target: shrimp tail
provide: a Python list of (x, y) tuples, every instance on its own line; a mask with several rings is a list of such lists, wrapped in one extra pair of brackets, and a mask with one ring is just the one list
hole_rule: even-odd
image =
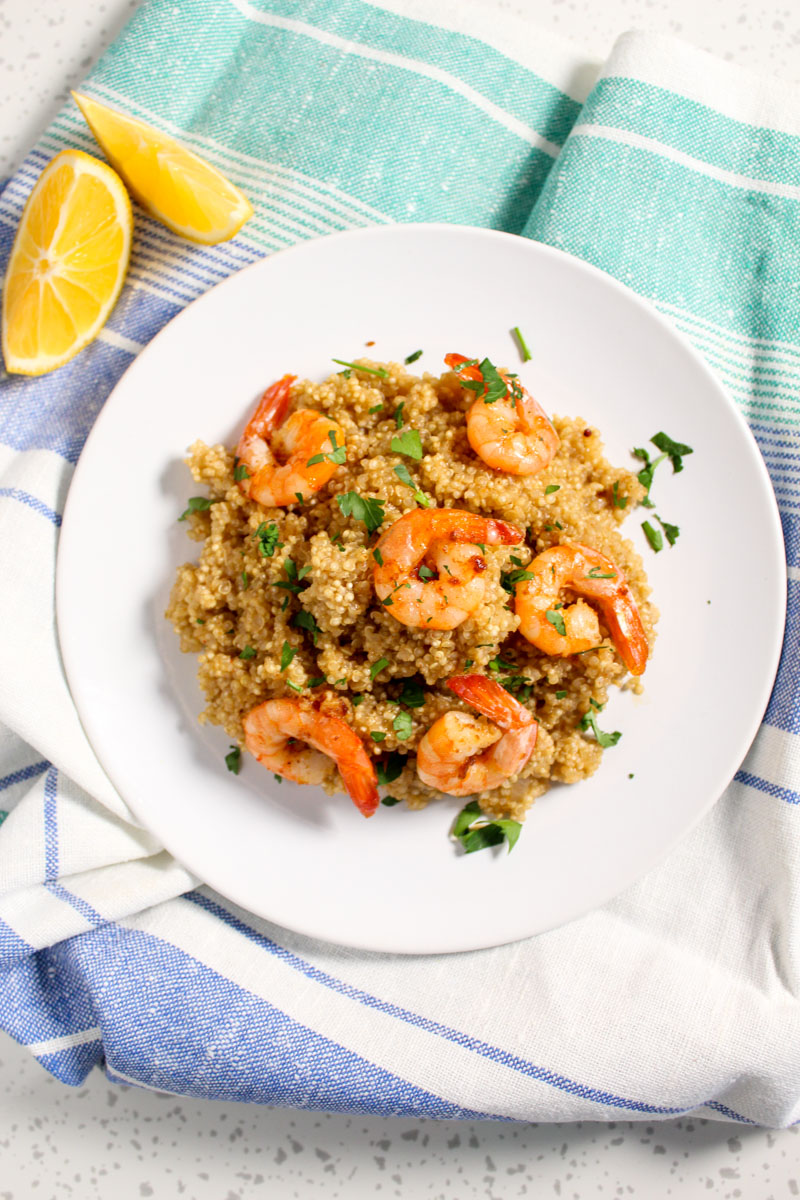
[(372, 763), (364, 751), (363, 762), (360, 754), (356, 762), (345, 764), (341, 761), (337, 762), (338, 769), (343, 782), (352, 800), (364, 817), (371, 817), (378, 808), (379, 802), (376, 773)]
[(443, 357), (445, 364), (464, 378), (475, 381), (483, 381), (483, 376), (478, 366), (472, 365), (463, 369), (463, 364), (474, 362), (465, 356), (457, 353), (449, 353)]
[(453, 677), (447, 681), (447, 687), (503, 730), (519, 730), (537, 722), (532, 713), (516, 700), (495, 681), (484, 676), (474, 674)]
[(256, 410), (248, 424), (248, 430), (263, 438), (283, 423), (289, 405), (291, 393), (291, 385), (297, 379), (295, 375), (287, 374), (267, 388), (263, 394)]

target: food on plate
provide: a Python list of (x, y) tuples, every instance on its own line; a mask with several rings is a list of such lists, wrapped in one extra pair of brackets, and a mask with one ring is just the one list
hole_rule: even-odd
[[(235, 452), (221, 445), (194, 444), (187, 463), (208, 494), (192, 498), (183, 516), (200, 551), (198, 561), (180, 566), (167, 612), (187, 652), (199, 653), (198, 676), (207, 701), (200, 720), (220, 725), (278, 776), (322, 784), (328, 792), (347, 790), (365, 816), (376, 810), (378, 785), (392, 787), (385, 801), (420, 808), (444, 793), (475, 796), (460, 829), (472, 848), (496, 843), (553, 782), (572, 783), (591, 775), (619, 736), (597, 722), (613, 685), (639, 691), (658, 616), (639, 554), (619, 532), (622, 521), (647, 493), (636, 474), (607, 462), (598, 430), (580, 418), (546, 416), (510, 371), (483, 360), (447, 355), (453, 370), (415, 377), (402, 364), (336, 360), (342, 368), (321, 384), (286, 376), (268, 388)], [(505, 428), (513, 440), (500, 453)]]
[(132, 236), (131, 205), (123, 183), (109, 166), (79, 150), (66, 150), (56, 155), (42, 172), (26, 202), (7, 266), (2, 309), (2, 348), (7, 372), (38, 376), (68, 362), (99, 333), (116, 302), (128, 268)]
[(207, 245), (231, 239), (254, 213), (246, 196), (216, 168), (165, 133), (138, 119), (110, 108), (91, 97), (73, 92), (73, 97), (103, 152), (124, 181), (133, 196), (149, 214), (180, 236)]
[(454, 796), (473, 795), (494, 789), (520, 772), (529, 760), (534, 748), (539, 727), (532, 712), (519, 702), (493, 679), (478, 675), (466, 675), (448, 679), (446, 686), (490, 721), (488, 725), (466, 711), (452, 710), (439, 717), (423, 736), (417, 748), (417, 773), (421, 781), (429, 787)]

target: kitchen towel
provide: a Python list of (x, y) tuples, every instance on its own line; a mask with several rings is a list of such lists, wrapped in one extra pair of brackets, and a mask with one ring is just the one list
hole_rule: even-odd
[[(658, 34), (626, 34), (600, 71), (560, 44), (487, 5), (441, 0), (149, 0), (94, 69), (84, 91), (172, 133), (221, 168), (252, 198), (256, 215), (232, 242), (213, 247), (190, 246), (138, 211), (132, 265), (122, 296), (98, 340), (58, 372), (36, 379), (3, 376), (0, 394), (0, 1024), (62, 1081), (76, 1085), (99, 1063), (110, 1079), (174, 1093), (345, 1111), (533, 1121), (654, 1119), (688, 1114), (780, 1127), (800, 1119), (800, 707), (798, 635), (800, 624), (800, 111), (797, 94)], [(454, 956), (404, 957), (352, 951), (296, 935), (241, 911), (191, 877), (137, 822), (102, 771), (81, 729), (60, 664), (52, 597), (63, 500), (81, 447), (109, 391), (148, 340), (192, 299), (246, 263), (302, 240), (363, 225), (420, 220), (488, 226), (547, 242), (597, 265), (648, 299), (695, 344), (745, 413), (771, 471), (784, 522), (789, 562), (789, 619), (777, 683), (759, 736), (724, 797), (664, 863), (610, 904), (561, 929), (506, 947)], [(27, 193), (47, 160), (67, 145), (98, 152), (74, 104), (66, 106), (0, 193), (0, 271), (5, 264)], [(122, 516), (135, 517), (135, 498), (117, 497)]]

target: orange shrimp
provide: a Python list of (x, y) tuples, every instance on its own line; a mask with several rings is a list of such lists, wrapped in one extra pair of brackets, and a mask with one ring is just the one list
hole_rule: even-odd
[[(521, 476), (533, 475), (545, 469), (557, 452), (560, 442), (558, 434), (541, 406), (518, 382), (503, 369), (498, 374), (506, 386), (506, 394), (493, 401), (486, 401), (487, 385), (478, 395), (467, 414), (467, 436), (473, 450), (493, 469)], [(461, 380), (486, 383), (480, 365), (460, 354), (450, 353), (445, 356), (445, 364), (455, 370)]]
[(484, 572), (487, 566), (481, 546), (519, 544), (524, 535), (509, 523), (457, 509), (413, 509), (402, 516), (382, 535), (372, 553), (375, 563), (373, 575), (376, 594), (392, 615), (404, 625), (439, 630), (453, 629), (467, 619), (482, 602), (485, 592)]
[(237, 458), (248, 474), (240, 482), (240, 487), (250, 498), (265, 506), (285, 506), (305, 500), (323, 487), (332, 477), (339, 465), (330, 457), (345, 445), (343, 430), (337, 422), (317, 411), (298, 408), (284, 421), (291, 396), (291, 385), (297, 376), (286, 375), (265, 390), (257, 408), (247, 425), (237, 447)]
[(424, 784), (450, 795), (464, 796), (495, 788), (522, 770), (533, 752), (538, 732), (538, 725), (532, 713), (517, 701), (496, 682), (481, 675), (468, 675), (451, 678), (446, 685), (499, 727), (489, 730), (474, 716), (455, 710), (448, 711), (430, 727), (417, 747), (417, 774)]
[(639, 676), (645, 671), (649, 649), (638, 608), (622, 572), (608, 557), (585, 545), (558, 545), (549, 548), (534, 558), (526, 570), (534, 578), (519, 582), (515, 589), (515, 610), (520, 619), (519, 633), (548, 655), (564, 657), (591, 649), (602, 640), (595, 610), (580, 599), (572, 604), (559, 603), (560, 592), (565, 588), (589, 600), (599, 608), (611, 635), (614, 646), (630, 673)]
[(244, 717), (245, 744), (250, 753), (270, 771), (300, 784), (320, 784), (329, 772), (325, 757), (334, 761), (347, 791), (358, 809), (366, 817), (373, 815), (379, 804), (376, 773), (371, 759), (358, 735), (340, 718), (323, 713), (303, 699), (290, 697), (264, 701)]

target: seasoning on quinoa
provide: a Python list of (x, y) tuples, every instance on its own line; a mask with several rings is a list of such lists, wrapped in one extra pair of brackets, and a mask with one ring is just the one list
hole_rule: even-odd
[[(584, 543), (613, 561), (635, 597), (648, 643), (652, 645), (657, 617), (639, 554), (619, 533), (622, 521), (647, 493), (636, 473), (618, 469), (605, 459), (600, 435), (585, 437), (583, 418), (551, 418), (559, 448), (537, 474), (519, 475), (488, 465), (470, 444), (465, 418), (480, 392), (464, 387), (455, 372), (414, 377), (401, 364), (336, 363), (351, 375), (335, 374), (322, 383), (298, 382), (291, 387), (290, 410), (309, 410), (342, 430), (302, 462), (321, 454), (326, 460), (307, 469), (333, 471), (325, 485), (282, 507), (264, 505), (249, 496), (250, 478), (235, 479), (238, 464), (228, 448), (194, 443), (188, 460), (195, 480), (208, 488), (207, 503), (186, 509), (187, 532), (199, 545), (199, 558), (179, 568), (168, 611), (185, 651), (199, 653), (198, 676), (207, 701), (201, 720), (221, 725), (236, 744), (243, 740), (243, 719), (265, 700), (284, 697), (346, 723), (362, 742), (379, 786), (391, 785), (393, 799), (421, 809), (439, 794), (419, 780), (414, 759), (425, 733), (446, 713), (470, 714), (470, 705), (447, 689), (446, 682), (466, 670), (494, 679), (539, 722), (534, 749), (520, 773), (474, 798), (488, 824), (522, 820), (533, 802), (554, 782), (576, 782), (597, 770), (604, 749), (589, 699), (605, 705), (612, 685), (641, 690), (639, 679), (628, 677), (600, 613), (599, 635), (585, 652), (553, 658), (520, 635), (512, 590), (530, 574), (533, 560), (554, 545)], [(438, 630), (401, 624), (373, 592), (376, 534), (385, 532), (417, 504), (462, 510), (509, 523), (528, 533), (523, 545), (481, 545), (483, 596), (475, 611), (455, 628)], [(417, 573), (421, 586), (433, 587), (454, 565), (426, 556)], [(489, 413), (508, 404), (519, 384), (494, 368), (507, 395), (490, 403)], [(342, 788), (332, 759), (321, 782), (328, 792)], [(568, 592), (550, 602), (550, 611), (561, 617), (573, 599)], [(500, 390), (488, 367), (480, 391)], [(414, 449), (419, 438), (420, 457), (392, 447), (393, 439)], [(495, 736), (485, 718), (472, 716), (487, 737)], [(346, 461), (330, 462), (331, 456), (346, 448)]]

